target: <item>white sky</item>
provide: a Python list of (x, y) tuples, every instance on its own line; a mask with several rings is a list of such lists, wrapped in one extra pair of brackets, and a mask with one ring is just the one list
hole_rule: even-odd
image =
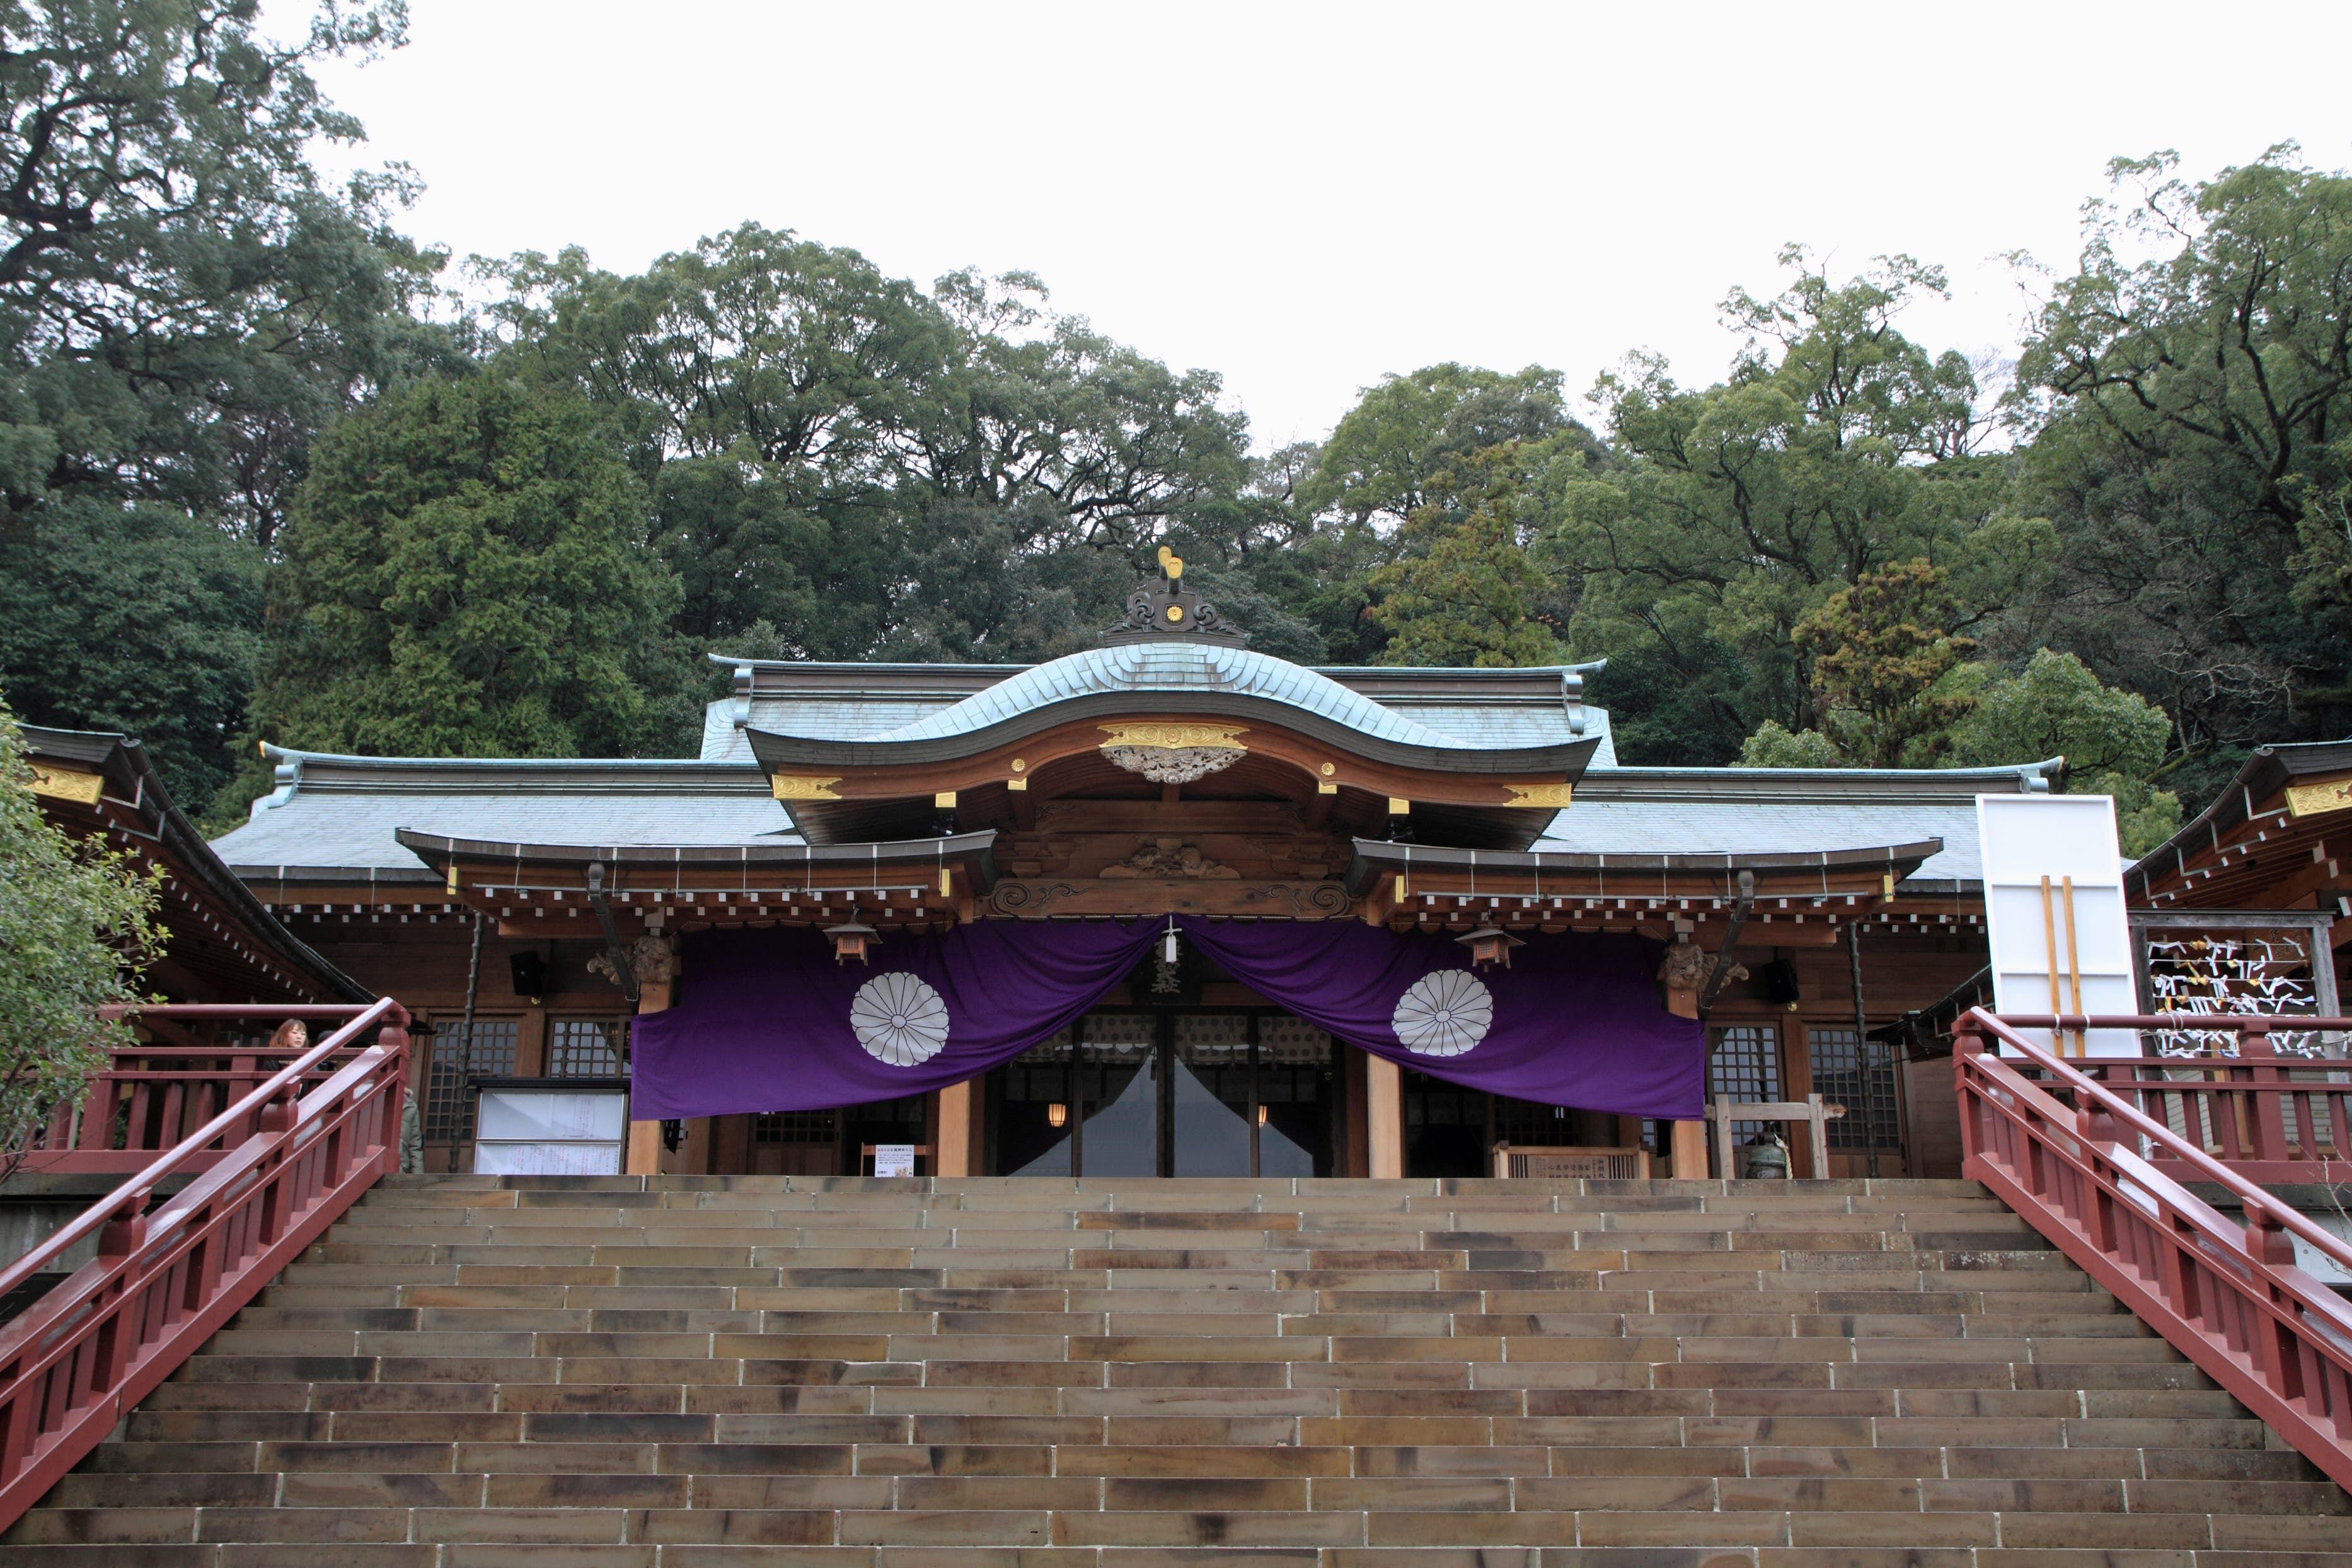
[[(2103, 188), (2105, 160), (2171, 146), (2201, 176), (2292, 137), (2322, 167), (2352, 166), (2352, 99), (2335, 79), (2352, 46), (2352, 4), (2273, 4), (2254, 30), (2210, 4), (1746, 5), (1259, 4), (899, 5), (699, 0), (410, 0), (413, 43), (383, 62), (321, 72), (331, 97), (369, 126), (368, 161), (405, 160), (427, 184), (408, 229), (462, 256), (583, 245), (599, 265), (625, 271), (749, 218), (856, 250), (920, 282), (961, 265), (1040, 273), (1061, 307), (1173, 365), (1217, 370), (1263, 447), (1322, 434), (1378, 376), (1450, 358), (1511, 370), (1533, 361), (1565, 371), (1571, 396), (1633, 347), (1664, 352), (1686, 382), (1719, 377), (1734, 347), (1714, 308), (1733, 283), (1769, 291), (1783, 241), (1811, 243), (1842, 273), (1897, 249), (1948, 267), (1956, 298), (1906, 321), (1931, 346), (2006, 353), (2023, 305), (2001, 252), (2072, 261), (2081, 200)], [(281, 30), (308, 5), (272, 0)]]

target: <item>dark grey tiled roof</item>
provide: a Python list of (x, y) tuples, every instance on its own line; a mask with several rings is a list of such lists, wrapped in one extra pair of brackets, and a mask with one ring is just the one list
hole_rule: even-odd
[(394, 836), (401, 827), (467, 839), (617, 847), (715, 847), (800, 842), (783, 808), (773, 800), (765, 777), (755, 765), (713, 764), (698, 761), (369, 759), (271, 750), (278, 764), (279, 788), (253, 805), (247, 823), (213, 842), (219, 857), (249, 879), (274, 875), (279, 868), (346, 868), (424, 879), (431, 874)]

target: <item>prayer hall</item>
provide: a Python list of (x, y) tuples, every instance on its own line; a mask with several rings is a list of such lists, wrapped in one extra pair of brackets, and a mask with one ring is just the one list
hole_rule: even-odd
[[(1626, 766), (1585, 683), (1600, 665), (1527, 668), (1306, 668), (1251, 649), (1168, 554), (1097, 646), (1036, 666), (714, 660), (732, 676), (691, 759), (348, 757), (266, 746), (276, 784), (212, 849), (272, 916), (340, 973), (414, 1009), (426, 1172), (1118, 1176), (1705, 1176), (1770, 1145), (1794, 1173), (1948, 1175), (1960, 1160), (1950, 1064), (1895, 1025), (1964, 991), (1987, 965), (1977, 796), (2050, 792), (2061, 763), (1904, 772)], [(1811, 1107), (1810, 1117), (1707, 1127), (1716, 1100)]]

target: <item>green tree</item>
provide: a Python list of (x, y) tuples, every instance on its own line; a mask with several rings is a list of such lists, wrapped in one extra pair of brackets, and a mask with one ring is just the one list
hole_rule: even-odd
[(1858, 766), (1926, 765), (1948, 747), (1950, 725), (1968, 709), (1967, 699), (1955, 693), (1945, 679), (1967, 659), (1976, 644), (1948, 630), (1956, 608), (1940, 573), (1923, 560), (1867, 573), (1798, 622), (1794, 640), (1810, 660), (1816, 709), (1828, 741)]
[(2074, 655), (2043, 647), (2016, 673), (1979, 664), (1960, 671), (1957, 685), (1970, 705), (1953, 730), (1953, 760), (1964, 765), (2001, 765), (2063, 756), (2067, 763), (2066, 786), (2071, 792), (2111, 795), (2116, 798), (2124, 851), (2137, 857), (2168, 838), (2179, 826), (2182, 807), (2177, 794), (2155, 787), (2164, 773), (2173, 726), (2164, 710), (2137, 694), (2107, 687)]
[(1793, 731), (1821, 723), (1811, 665), (1824, 645), (1800, 643), (1796, 627), (1837, 592), (1895, 563), (1923, 559), (1942, 573), (1957, 604), (1951, 628), (1967, 631), (2018, 600), (2036, 580), (2047, 553), (2045, 526), (2008, 515), (2000, 462), (1976, 453), (1975, 379), (1959, 355), (1931, 353), (1896, 331), (1895, 321), (1911, 300), (1945, 290), (1941, 271), (1903, 257), (1885, 258), (1863, 276), (1838, 284), (1793, 247), (1782, 258), (1794, 275), (1785, 290), (1767, 300), (1736, 290), (1725, 303), (1726, 318), (1748, 341), (1727, 382), (1697, 391), (1677, 386), (1656, 359), (1638, 358), (1598, 386), (1620, 460), (1591, 468), (1564, 487), (1557, 541), (1560, 574), (1578, 585), (1569, 640), (1580, 655), (1623, 656), (1649, 647), (1721, 648), (1712, 669), (1746, 684), (1716, 695), (1739, 716), (1740, 734), (1772, 721)]
[(42, 816), (15, 717), (0, 703), (0, 1148), (10, 1169), (60, 1104), (79, 1104), (91, 1075), (108, 1066), (110, 1048), (133, 1043), (129, 1027), (99, 1017), (102, 1006), (140, 1001), (139, 979), (147, 960), (161, 950), (160, 873), (134, 871), (128, 858), (94, 842), (77, 843)]
[(234, 776), (261, 637), (263, 587), (261, 553), (213, 524), (161, 505), (71, 498), (52, 504), (15, 529), (0, 529), (0, 678), (22, 716), (36, 724), (116, 731), (141, 738), (175, 799), (198, 811)]
[(1591, 456), (1601, 456), (1599, 443), (1566, 415), (1560, 373), (1533, 365), (1511, 374), (1449, 362), (1385, 379), (1364, 392), (1321, 447), (1312, 477), (1301, 487), (1300, 501), (1309, 511), (1335, 513), (1352, 523), (1394, 530), (1418, 512), (1455, 500), (1465, 458), (1507, 443), (1536, 443), (1573, 431)]
[(2116, 162), (2110, 195), (2087, 205), (2080, 264), (2055, 282), (2028, 336), (2009, 411), (2031, 437), (2022, 467), (2032, 506), (2057, 524), (2062, 565), (2038, 633), (2169, 710), (2174, 749), (2193, 760), (2180, 776), (2206, 790), (2228, 775), (2224, 754), (2255, 741), (2340, 735), (2352, 720), (2352, 594), (2340, 567), (2352, 552), (2344, 510), (2352, 461), (2352, 176), (2307, 168), (2291, 143), (2198, 184), (2180, 180), (2172, 153)]
[[(1541, 458), (1575, 452), (1594, 462), (1606, 462), (1606, 449), (1564, 408), (1559, 373), (1533, 365), (1511, 374), (1449, 362), (1386, 378), (1364, 392), (1319, 447), (1297, 454), (1287, 500), (1301, 536), (1288, 547), (1314, 572), (1318, 585), (1292, 603), (1320, 629), (1332, 657), (1353, 663), (1389, 659), (1382, 647), (1393, 628), (1449, 596), (1426, 591), (1466, 565), (1382, 576), (1385, 570), (1444, 544), (1461, 558), (1465, 542), (1449, 540), (1446, 523), (1465, 524), (1480, 496), (1498, 489), (1496, 472), (1475, 466), (1481, 455), (1508, 449), (1519, 452), (1531, 485)], [(1373, 609), (1381, 594), (1410, 582), (1413, 605), (1384, 617)], [(1530, 496), (1507, 531), (1520, 534), (1550, 502)], [(1447, 645), (1465, 658), (1469, 645), (1443, 634), (1410, 658), (1436, 657)], [(1533, 585), (1532, 563), (1497, 568)], [(1500, 647), (1492, 631), (1476, 637), (1481, 647)], [(1465, 604), (1458, 581), (1450, 595)]]
[(1837, 768), (1853, 765), (1828, 737), (1816, 730), (1790, 731), (1775, 721), (1769, 720), (1743, 742), (1737, 765), (1752, 768)]
[(1244, 420), (1218, 405), (1218, 379), (1205, 372), (1177, 373), (1050, 309), (1045, 289), (1028, 275), (950, 274), (927, 293), (851, 252), (748, 224), (625, 278), (595, 270), (579, 252), (519, 258), (497, 269), (509, 291), (490, 315), (517, 374), (574, 389), (599, 408), (654, 498), (651, 538), (683, 582), (679, 629), (691, 639), (719, 642), (759, 622), (810, 657), (1026, 658), (1076, 645), (1115, 616), (1140, 559), (1180, 529), (1235, 546), (1283, 520), (1238, 504), (1246, 468)]
[(324, 187), (308, 160), (313, 141), (357, 142), (360, 125), (325, 102), (309, 68), (324, 57), (397, 47), (405, 20), (400, 3), (322, 7), (299, 40), (278, 44), (257, 30), (258, 0), (11, 0), (0, 12), (0, 517), (16, 518), (59, 492), (147, 499), (223, 518), (266, 544), (319, 425), (414, 350), (420, 336), (404, 308), (438, 263), (393, 233), (389, 218), (411, 190), (404, 170), (363, 174), (341, 192)]
[[(1633, 641), (1606, 654), (1606, 667), (1587, 679), (1589, 699), (1609, 711), (1613, 745), (1621, 759), (1633, 763), (1667, 766), (1718, 766), (1741, 755), (1747, 721), (1740, 696), (1755, 688), (1756, 675), (1736, 649), (1712, 635), (1690, 605), (1678, 606), (1664, 636)], [(1780, 728), (1769, 720), (1765, 729)]]
[(1370, 575), (1370, 618), (1390, 634), (1381, 661), (1408, 665), (1518, 666), (1556, 662), (1560, 657), (1554, 607), (1555, 584), (1529, 550), (1541, 530), (1540, 469), (1558, 455), (1553, 443), (1536, 443), (1530, 451), (1512, 442), (1458, 459), (1464, 477), (1438, 476), (1439, 484), (1467, 492), (1461, 511), (1435, 501), (1416, 510), (1402, 529), (1402, 553)]
[(667, 631), (677, 587), (658, 559), (644, 550), (645, 489), (608, 446), (591, 410), (577, 397), (497, 374), (420, 384), (341, 422), (322, 437), (284, 534), (285, 561), (271, 583), (270, 645), (253, 713), (263, 735), (296, 746), (382, 755), (623, 755), (685, 748), (690, 717), (680, 705), (696, 682)]

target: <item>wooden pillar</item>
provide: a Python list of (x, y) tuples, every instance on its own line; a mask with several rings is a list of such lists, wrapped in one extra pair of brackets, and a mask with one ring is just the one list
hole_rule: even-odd
[[(633, 1175), (659, 1173), (661, 1163), (660, 1125), (657, 1121), (630, 1121), (625, 1153), (625, 1173)], [(666, 981), (642, 986), (637, 1012), (640, 1016), (666, 1010), (671, 1004), (675, 981)]]
[(1368, 1174), (1374, 1178), (1399, 1178), (1404, 1174), (1401, 1070), (1397, 1064), (1383, 1058), (1365, 1054), (1366, 1108), (1368, 1130)]
[[(1809, 1026), (1794, 1012), (1784, 1014), (1780, 1033), (1784, 1101), (1804, 1102), (1813, 1093)], [(1788, 1130), (1790, 1157), (1790, 1173), (1792, 1177), (1800, 1171), (1811, 1172), (1827, 1158), (1826, 1141), (1817, 1147), (1810, 1123), (1791, 1123)], [(1858, 1106), (1853, 1110), (1858, 1117), (1864, 1109)]]
[[(1669, 1156), (1671, 1175), (1675, 1179), (1706, 1179), (1708, 1173), (1705, 1121), (1678, 1121), (1671, 1123)], [(1672, 1016), (1696, 1019), (1698, 1016), (1696, 990), (1675, 988), (1667, 991), (1667, 1008)]]
[[(1366, 1138), (1365, 1174), (1374, 1178), (1401, 1178), (1404, 1173), (1401, 1068), (1389, 1059), (1359, 1051), (1362, 1064)], [(1360, 917), (1369, 924), (1382, 928), (1391, 900), (1383, 897), (1366, 900)], [(1404, 880), (1401, 877), (1394, 885), (1402, 891)]]
[(980, 1174), (976, 1168), (980, 1152), (977, 1132), (977, 1116), (982, 1100), (976, 1079), (969, 1079), (937, 1091), (934, 1171), (940, 1177), (965, 1177)]

